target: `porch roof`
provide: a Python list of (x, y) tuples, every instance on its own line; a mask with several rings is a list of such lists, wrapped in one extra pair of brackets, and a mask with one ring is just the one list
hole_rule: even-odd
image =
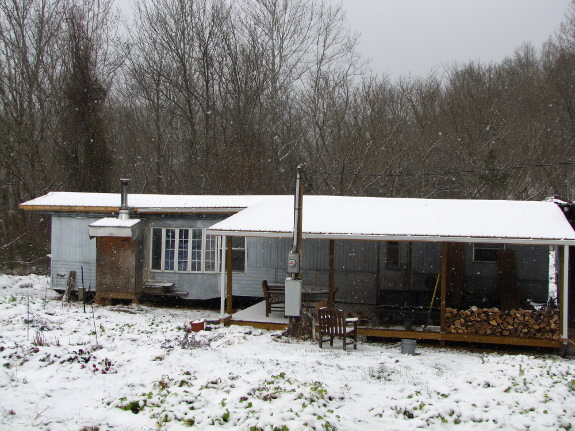
[[(305, 196), (303, 204), (303, 238), (449, 242), (483, 242), (550, 245), (575, 245), (575, 232), (556, 203), (541, 201), (502, 201), (388, 198), (327, 196)], [(212, 226), (208, 231), (217, 235), (275, 237), (289, 237), (293, 236), (294, 196), (276, 196), (264, 199)]]
[[(129, 193), (128, 198), (128, 206), (138, 213), (227, 213), (240, 211), (250, 205), (270, 196), (250, 195), (173, 195), (151, 194), (137, 194)], [(121, 203), (120, 193), (53, 192), (47, 194), (21, 204), (20, 208), (26, 210), (32, 210), (50, 212), (80, 212), (113, 213), (119, 210)]]

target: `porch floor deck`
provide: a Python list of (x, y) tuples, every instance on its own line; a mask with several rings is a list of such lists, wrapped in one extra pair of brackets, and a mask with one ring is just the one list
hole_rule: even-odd
[[(492, 344), (556, 348), (560, 348), (562, 343), (558, 340), (496, 336), (466, 335), (441, 333), (438, 326), (431, 326), (423, 330), (416, 327), (412, 330), (407, 330), (399, 326), (359, 326), (358, 335), (386, 338), (400, 338), (426, 340), (448, 341)], [(288, 327), (289, 319), (280, 312), (273, 312), (266, 318), (265, 313), (265, 300), (233, 314), (230, 323), (235, 325), (250, 326), (260, 329), (275, 330), (281, 330)]]
[(284, 316), (282, 312), (272, 311), (268, 317), (265, 316), (265, 301), (261, 301), (252, 306), (242, 310), (239, 310), (232, 315), (231, 323), (236, 325), (251, 326), (262, 329), (278, 330), (285, 329), (289, 323), (289, 319)]

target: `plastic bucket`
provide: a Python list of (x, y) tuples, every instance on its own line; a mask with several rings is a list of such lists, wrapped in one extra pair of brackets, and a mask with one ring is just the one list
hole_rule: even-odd
[(402, 339), (401, 342), (401, 353), (404, 354), (408, 354), (413, 355), (415, 354), (416, 346), (416, 340), (408, 339)]
[(190, 321), (191, 329), (194, 332), (198, 332), (204, 330), (205, 326), (205, 322), (203, 321)]

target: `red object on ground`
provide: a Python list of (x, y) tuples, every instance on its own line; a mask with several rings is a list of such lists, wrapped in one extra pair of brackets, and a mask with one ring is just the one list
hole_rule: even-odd
[(191, 321), (190, 323), (192, 331), (194, 332), (198, 332), (204, 330), (205, 326), (205, 322), (203, 321)]

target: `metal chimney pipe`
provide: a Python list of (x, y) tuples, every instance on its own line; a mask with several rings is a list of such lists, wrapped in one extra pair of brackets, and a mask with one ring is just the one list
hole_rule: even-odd
[(294, 208), (294, 228), (293, 233), (292, 252), (297, 252), (301, 244), (301, 216), (302, 194), (302, 186), (301, 182), (302, 178), (303, 163), (297, 166), (296, 186)]
[(118, 215), (118, 219), (129, 219), (128, 195), (129, 179), (120, 179), (121, 189), (121, 203), (120, 210)]

